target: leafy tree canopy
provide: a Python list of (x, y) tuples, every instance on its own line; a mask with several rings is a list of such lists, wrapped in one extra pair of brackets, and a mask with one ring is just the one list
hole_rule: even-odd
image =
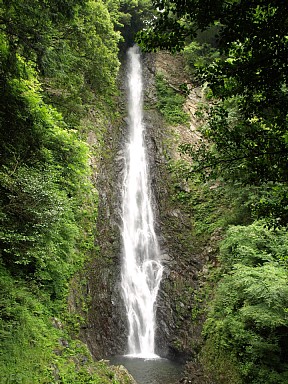
[(119, 28), (124, 39), (123, 47), (123, 51), (126, 51), (126, 48), (133, 45), (135, 42), (135, 37), (136, 33), (146, 27), (149, 22), (154, 19), (154, 11), (151, 0), (121, 0), (120, 5), (121, 16), (120, 17), (121, 26)]
[(229, 181), (260, 186), (270, 183), (270, 198), (265, 198), (265, 206), (259, 204), (259, 214), (270, 217), (275, 225), (287, 223), (287, 208), (288, 198), (287, 193), (280, 192), (279, 184), (287, 191), (288, 141), (287, 123), (288, 101), (287, 85), (288, 63), (287, 59), (288, 49), (288, 5), (287, 1), (259, 0), (251, 1), (246, 0), (228, 1), (195, 0), (171, 1), (153, 1), (154, 6), (159, 10), (157, 18), (151, 28), (139, 34), (139, 43), (147, 50), (163, 49), (180, 50), (195, 37), (199, 31), (208, 30), (217, 26), (217, 44), (221, 54), (206, 65), (200, 67), (198, 73), (208, 86), (211, 102), (204, 115), (206, 122), (202, 130), (202, 141), (195, 146), (189, 144), (182, 146), (182, 151), (192, 157), (192, 164), (187, 176), (191, 176), (197, 170), (205, 177), (216, 178), (220, 176)]
[(82, 0), (44, 1), (34, 0), (28, 2), (23, 0), (1, 0), (0, 5), (0, 16), (1, 30), (5, 32), (11, 46), (15, 49), (22, 48), (20, 53), (25, 56), (32, 57), (36, 55), (41, 57), (48, 45), (53, 45), (53, 39), (58, 38), (56, 27), (72, 19), (76, 12), (77, 6), (83, 5), (86, 1)]

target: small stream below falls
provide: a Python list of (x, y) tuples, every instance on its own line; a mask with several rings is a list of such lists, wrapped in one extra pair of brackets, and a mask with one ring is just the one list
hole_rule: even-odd
[(114, 365), (123, 365), (129, 372), (134, 378), (138, 384), (177, 384), (180, 380), (183, 369), (183, 365), (180, 364), (167, 359), (157, 358), (159, 359), (149, 359), (135, 358), (128, 356), (115, 356), (110, 359), (110, 363)]

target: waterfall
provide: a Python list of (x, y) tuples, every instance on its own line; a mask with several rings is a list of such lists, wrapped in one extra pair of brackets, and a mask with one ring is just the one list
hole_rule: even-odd
[(154, 221), (151, 203), (151, 192), (149, 184), (147, 157), (144, 140), (144, 134), (142, 88), (142, 72), (139, 48), (135, 46), (128, 51), (129, 65), (128, 77), (129, 91), (129, 138), (126, 145), (124, 177), (122, 195), (122, 234), (123, 248), (122, 281), (121, 285), (126, 308), (129, 329), (128, 342), (128, 355), (144, 358), (158, 357), (154, 351), (155, 321), (155, 305), (162, 274), (163, 268), (159, 260), (159, 248), (154, 228)]

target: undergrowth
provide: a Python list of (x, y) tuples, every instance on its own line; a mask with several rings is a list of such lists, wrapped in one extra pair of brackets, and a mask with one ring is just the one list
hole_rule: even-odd
[(157, 106), (159, 110), (164, 117), (167, 122), (172, 125), (182, 124), (186, 124), (189, 120), (189, 115), (183, 111), (183, 105), (185, 101), (185, 96), (181, 94), (176, 92), (167, 82), (161, 74), (156, 74), (156, 80), (157, 100), (158, 98)]
[[(129, 382), (127, 378), (122, 377), (104, 362), (94, 362), (87, 348), (81, 341), (71, 338), (71, 325), (76, 326), (80, 319), (73, 319), (73, 315), (68, 313), (63, 301), (53, 302), (39, 290), (32, 281), (30, 285), (19, 279), (15, 280), (1, 265), (0, 272), (0, 358), (1, 384), (22, 384), (75, 383), (79, 384), (86, 383), (101, 384), (112, 383), (117, 384)], [(63, 313), (66, 319), (62, 320)]]

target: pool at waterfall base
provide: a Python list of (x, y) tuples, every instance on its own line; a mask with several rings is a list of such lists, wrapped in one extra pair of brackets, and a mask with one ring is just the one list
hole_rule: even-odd
[(123, 365), (129, 372), (133, 377), (136, 380), (137, 384), (177, 384), (179, 381), (184, 367), (180, 363), (163, 358), (150, 358), (152, 359), (139, 358), (128, 355), (120, 356), (114, 356), (109, 359), (110, 363), (114, 365)]

